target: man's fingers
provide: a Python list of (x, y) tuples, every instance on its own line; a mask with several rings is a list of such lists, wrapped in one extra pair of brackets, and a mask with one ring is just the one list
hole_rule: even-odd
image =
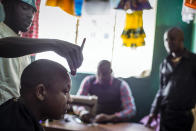
[(72, 60), (70, 56), (68, 54), (66, 58), (68, 64), (71, 71), (76, 71), (76, 68), (75, 68)]
[(80, 47), (76, 48), (74, 52), (75, 52), (76, 62), (76, 66), (78, 69), (81, 65), (83, 61), (83, 56), (82, 51)]
[(79, 66), (79, 62), (80, 62), (77, 54), (80, 53), (75, 49), (73, 49), (73, 50), (69, 52), (69, 55), (72, 60), (74, 68), (77, 69)]
[(86, 38), (84, 38), (81, 46), (81, 50), (83, 50), (85, 42), (86, 42)]

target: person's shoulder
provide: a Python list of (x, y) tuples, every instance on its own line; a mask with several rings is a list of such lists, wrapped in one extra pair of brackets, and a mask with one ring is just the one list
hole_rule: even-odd
[(9, 100), (0, 105), (0, 114), (1, 112), (2, 111), (7, 110), (7, 111), (13, 107), (17, 105), (17, 102), (16, 104), (15, 99), (9, 99)]
[(184, 56), (187, 60), (189, 60), (190, 63), (193, 63), (193, 65), (196, 65), (196, 54), (190, 51), (186, 50), (186, 52)]
[(14, 31), (3, 22), (0, 22), (0, 34), (1, 36), (0, 37), (14, 37), (12, 36), (17, 37), (18, 36)]
[(120, 85), (124, 85), (128, 86), (128, 83), (124, 80), (122, 79), (124, 78), (119, 78), (121, 77), (117, 78), (112, 78), (120, 82), (122, 84)]
[(95, 75), (89, 75), (85, 77), (84, 80), (85, 81), (93, 81), (97, 78), (96, 77)]
[(12, 125), (12, 127), (14, 123), (12, 123), (13, 121), (13, 119), (18, 119), (16, 118), (15, 118), (17, 114), (16, 113), (18, 109), (18, 103), (13, 100), (15, 99), (11, 99), (7, 101), (0, 106), (0, 121), (1, 125), (0, 123), (0, 128), (10, 128), (9, 125)]
[(119, 77), (117, 78), (113, 77), (113, 79), (121, 82), (126, 82), (122, 79), (124, 78)]
[(0, 106), (0, 130), (2, 129), (11, 131), (20, 130), (26, 130), (31, 131), (39, 128), (39, 124), (37, 122), (31, 114), (23, 104), (16, 98), (14, 98), (9, 100)]
[(196, 54), (192, 52), (188, 51), (188, 54), (191, 59), (196, 59)]

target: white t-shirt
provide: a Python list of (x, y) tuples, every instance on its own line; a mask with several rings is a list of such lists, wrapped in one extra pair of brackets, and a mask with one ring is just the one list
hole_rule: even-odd
[[(13, 97), (19, 97), (20, 95), (20, 79), (22, 72), (27, 65), (30, 64), (31, 60), (29, 55), (27, 56), (20, 57), (14, 58), (4, 58), (0, 57), (0, 105), (9, 99)], [(0, 22), (0, 38), (9, 37), (14, 36), (12, 37), (17, 37), (17, 34), (6, 25), (2, 22)]]

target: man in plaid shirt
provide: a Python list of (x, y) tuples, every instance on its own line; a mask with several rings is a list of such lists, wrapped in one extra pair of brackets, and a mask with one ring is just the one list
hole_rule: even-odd
[[(98, 101), (97, 114), (94, 119), (94, 121), (99, 123), (106, 122), (111, 122), (128, 121), (135, 115), (136, 109), (134, 99), (131, 93), (131, 91), (129, 85), (124, 81), (113, 77), (112, 74), (111, 64), (108, 60), (103, 60), (99, 63), (98, 67), (98, 71), (96, 76), (92, 75), (93, 76), (87, 76), (83, 81), (77, 94), (80, 95), (95, 95), (98, 97)], [(86, 116), (90, 116), (88, 111), (83, 107), (77, 107), (76, 112), (76, 114), (79, 114), (82, 120), (88, 122), (90, 118)]]

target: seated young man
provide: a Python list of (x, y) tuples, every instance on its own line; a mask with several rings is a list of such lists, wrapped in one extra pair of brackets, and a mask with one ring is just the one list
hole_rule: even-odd
[(38, 60), (32, 63), (25, 68), (22, 74), (21, 79), (21, 96), (18, 98), (13, 98), (4, 103), (0, 107), (0, 130), (3, 131), (44, 131), (42, 127), (39, 123), (39, 120), (44, 120), (48, 118), (51, 119), (58, 119), (64, 114), (65, 114), (67, 109), (70, 102), (70, 98), (69, 93), (71, 86), (71, 81), (68, 73), (66, 69), (61, 65), (53, 61), (47, 60), (41, 59), (43, 60)]
[[(131, 92), (129, 85), (123, 80), (116, 78), (112, 76), (112, 72), (111, 63), (107, 60), (103, 60), (99, 62), (96, 75), (87, 76), (82, 82), (79, 90), (77, 94), (80, 95), (94, 95), (98, 97), (97, 115), (95, 116), (94, 121), (98, 123), (113, 122), (125, 121), (129, 121), (135, 114), (136, 110), (134, 99)], [(89, 122), (90, 118), (89, 112), (83, 107), (74, 107), (74, 109), (75, 113), (79, 115), (83, 121)]]

